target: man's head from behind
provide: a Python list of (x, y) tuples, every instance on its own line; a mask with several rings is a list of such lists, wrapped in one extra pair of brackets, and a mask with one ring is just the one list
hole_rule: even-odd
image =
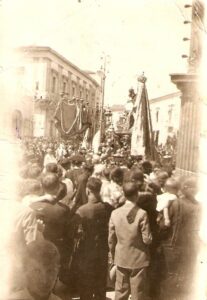
[(37, 196), (41, 195), (42, 191), (42, 187), (40, 181), (35, 179), (26, 179), (23, 184), (24, 185), (23, 190), (24, 191), (24, 195), (39, 195)]
[(85, 164), (83, 168), (85, 174), (88, 174), (86, 175), (91, 176), (93, 174), (94, 170), (94, 168), (93, 164)]
[(165, 183), (164, 187), (165, 191), (175, 195), (179, 195), (178, 194), (180, 188), (180, 184), (176, 179), (172, 178), (168, 178)]
[(58, 175), (54, 173), (46, 173), (42, 178), (41, 183), (42, 181), (42, 186), (45, 193), (53, 195), (57, 195), (56, 194), (59, 189), (60, 184)]
[(190, 177), (185, 178), (181, 186), (181, 191), (184, 196), (188, 199), (190, 200), (194, 200), (196, 195), (198, 191), (198, 178), (197, 178), (194, 176), (190, 176)]
[(111, 179), (116, 183), (120, 185), (122, 185), (124, 176), (124, 172), (123, 169), (122, 169), (118, 167), (114, 168), (111, 172)]
[(46, 166), (46, 172), (51, 173), (58, 174), (56, 175), (60, 178), (62, 175), (62, 169), (55, 163), (48, 163)]
[(60, 256), (58, 251), (54, 244), (50, 242), (45, 240), (35, 241), (30, 243), (27, 247), (27, 254), (25, 262), (25, 268), (27, 287), (30, 293), (38, 299), (43, 298), (49, 296), (55, 284), (59, 270)]
[(104, 169), (102, 173), (102, 174), (104, 177), (105, 178), (109, 181), (110, 179), (110, 169), (108, 168), (104, 168)]
[(28, 168), (27, 173), (27, 178), (34, 179), (38, 178), (41, 174), (42, 170), (42, 168), (37, 164), (33, 164)]
[(72, 165), (75, 167), (80, 168), (82, 164), (83, 160), (83, 159), (81, 155), (73, 155), (71, 158)]
[(142, 168), (144, 173), (148, 175), (152, 172), (152, 163), (149, 161), (144, 161), (142, 164)]
[(157, 181), (160, 186), (161, 187), (162, 187), (166, 184), (165, 183), (169, 176), (167, 172), (162, 170), (161, 170), (157, 173), (156, 178), (157, 176)]
[(87, 188), (87, 193), (88, 195), (93, 194), (97, 196), (100, 194), (100, 190), (101, 190), (102, 183), (100, 179), (95, 177), (90, 177), (88, 180), (86, 188)]
[(136, 183), (134, 182), (125, 182), (123, 185), (123, 189), (125, 197), (129, 200), (133, 202), (136, 202), (138, 197), (138, 187)]
[(136, 168), (136, 169), (131, 170), (128, 172), (126, 172), (125, 177), (125, 182), (133, 182), (137, 184), (139, 190), (143, 185), (144, 183), (144, 175), (142, 171), (140, 169)]
[(48, 163), (46, 166), (46, 172), (52, 173), (56, 173), (57, 175), (58, 171), (58, 165), (55, 163)]

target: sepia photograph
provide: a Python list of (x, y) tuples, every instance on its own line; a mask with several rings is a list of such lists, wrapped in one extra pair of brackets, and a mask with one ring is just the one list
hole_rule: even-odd
[(0, 216), (0, 300), (207, 300), (207, 67), (207, 1), (203, 0), (0, 0)]

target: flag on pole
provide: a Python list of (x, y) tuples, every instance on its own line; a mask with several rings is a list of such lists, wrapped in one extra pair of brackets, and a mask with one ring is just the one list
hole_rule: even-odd
[(131, 155), (138, 156), (136, 155), (141, 155), (147, 158), (154, 159), (155, 151), (153, 140), (152, 131), (152, 126), (150, 112), (148, 96), (146, 87), (145, 83), (147, 78), (143, 75), (138, 78), (138, 90), (135, 103), (133, 110), (134, 110), (134, 123), (132, 128), (131, 147)]
[(99, 129), (94, 136), (92, 143), (92, 148), (94, 152), (94, 153), (98, 153), (98, 150), (100, 145), (100, 141), (101, 133)]

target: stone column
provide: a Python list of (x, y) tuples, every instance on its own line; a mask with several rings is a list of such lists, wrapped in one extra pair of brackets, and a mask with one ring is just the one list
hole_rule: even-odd
[(178, 142), (177, 154), (176, 161), (176, 170), (178, 174), (182, 175), (193, 174), (198, 172), (199, 162), (199, 144), (200, 130), (201, 108), (201, 100), (199, 96), (198, 85), (198, 76), (195, 74), (171, 74), (171, 79), (172, 81), (182, 93), (181, 98), (181, 109), (179, 129)]
[(180, 118), (179, 131), (177, 155), (176, 165), (177, 173), (182, 174), (198, 173), (199, 169), (199, 147), (201, 120), (202, 116), (201, 109), (202, 102), (200, 98), (199, 84), (200, 76), (200, 68), (202, 60), (203, 46), (203, 31), (200, 24), (203, 24), (204, 20), (204, 3), (200, 0), (192, 0), (192, 13), (191, 30), (190, 45), (188, 63), (188, 70), (186, 74), (171, 74), (171, 80), (181, 92), (181, 114)]

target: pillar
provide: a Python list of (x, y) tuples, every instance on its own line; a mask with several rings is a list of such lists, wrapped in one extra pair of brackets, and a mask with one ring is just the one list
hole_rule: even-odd
[(201, 0), (193, 0), (191, 5), (192, 9), (192, 21), (184, 24), (191, 24), (191, 30), (190, 43), (189, 56), (184, 55), (184, 57), (188, 57), (188, 70), (186, 74), (171, 74), (171, 80), (181, 92), (181, 106), (179, 130), (178, 143), (176, 162), (176, 169), (178, 174), (195, 174), (199, 172), (199, 155), (200, 151), (199, 147), (201, 128), (201, 120), (202, 116), (201, 111), (202, 101), (200, 95), (199, 85), (200, 77), (200, 70), (202, 61), (203, 47), (203, 31), (200, 24), (204, 23), (204, 2)]
[(201, 108), (201, 100), (199, 96), (198, 83), (198, 76), (195, 74), (171, 74), (171, 80), (177, 87), (181, 92), (181, 106), (180, 119), (178, 139), (178, 144), (176, 160), (176, 169), (177, 173), (181, 175), (194, 174), (198, 172), (199, 162), (199, 144), (200, 130)]

